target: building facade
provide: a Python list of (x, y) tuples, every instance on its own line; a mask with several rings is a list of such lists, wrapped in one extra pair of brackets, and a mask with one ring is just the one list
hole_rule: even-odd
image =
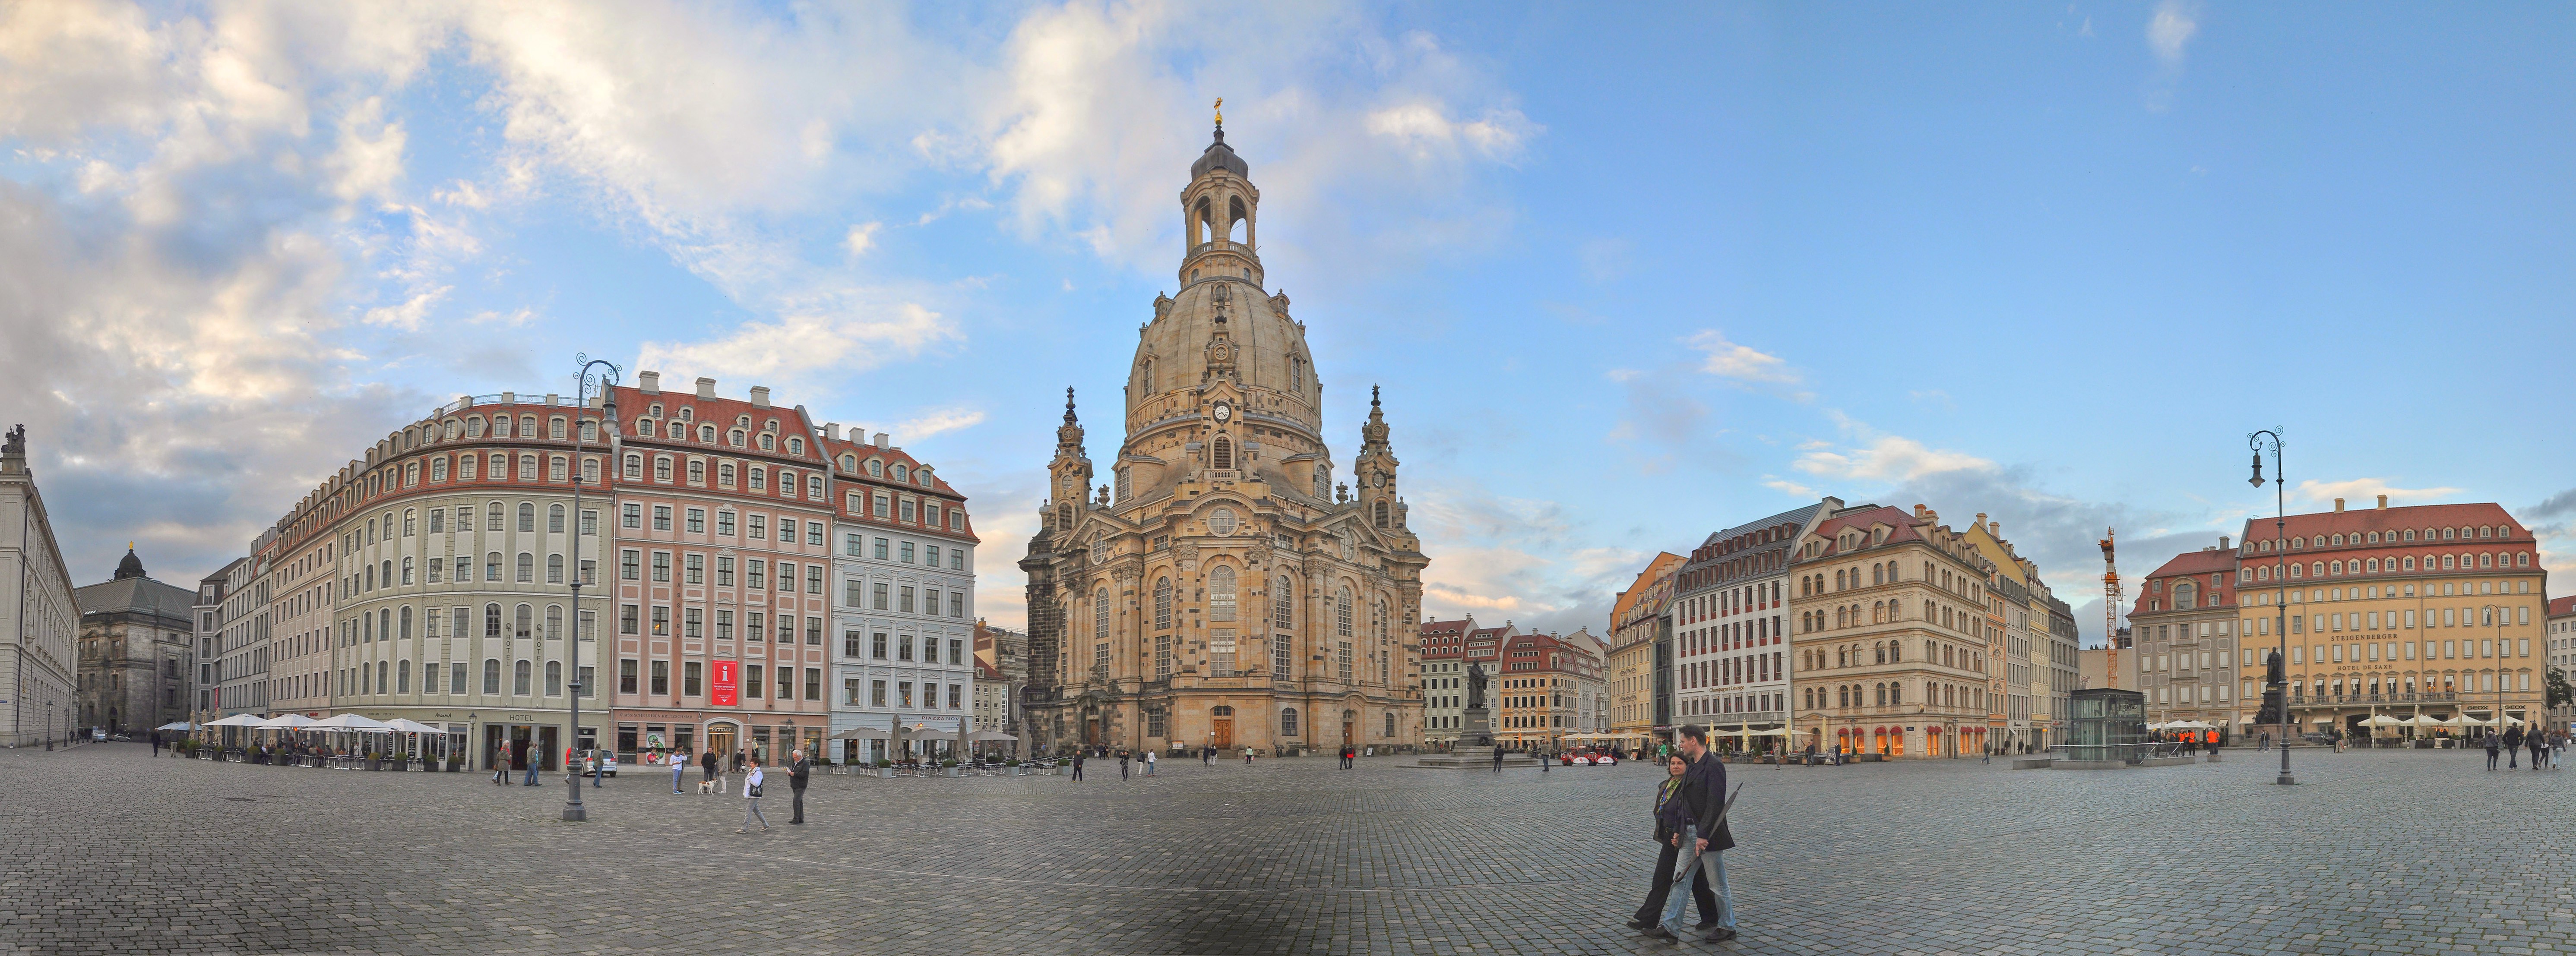
[(1891, 758), (1931, 758), (1981, 753), (1985, 745), (1986, 637), (1982, 632), (1986, 585), (1995, 570), (1960, 533), (1940, 524), (1936, 512), (1918, 504), (1912, 513), (1893, 507), (1869, 505), (1835, 510), (1809, 530), (1799, 544), (1796, 574), (1800, 579), (1794, 653), (1798, 713), (1797, 744)]
[(2240, 679), (2260, 682), (2259, 650), (2237, 633), (2241, 617), (2235, 585), (2239, 554), (2223, 536), (2216, 546), (2178, 555), (2147, 575), (2128, 614), (2134, 641), (2129, 686), (2144, 693), (2149, 722), (2200, 721), (2233, 731), (2250, 722), (2261, 701), (2261, 688), (2240, 684)]
[[(2330, 512), (2287, 516), (2285, 531), (2276, 531), (2273, 519), (2248, 519), (2245, 530), (2252, 537), (2237, 548), (2238, 631), (2258, 647), (2288, 643), (2289, 708), (2303, 730), (2363, 735), (2362, 721), (2373, 715), (2539, 719), (2545, 710), (2547, 642), (2546, 578), (2534, 534), (2494, 503), (2388, 507), (2384, 495), (2373, 510), (2346, 511), (2340, 498)], [(2261, 696), (2249, 674), (2236, 692)]]
[(1609, 732), (1646, 736), (1656, 728), (1654, 683), (1657, 642), (1663, 632), (1661, 621), (1670, 608), (1673, 576), (1686, 562), (1682, 556), (1660, 551), (1625, 591), (1620, 593), (1611, 613), (1609, 649), (1605, 666), (1610, 704)]
[(0, 632), (8, 635), (0, 648), (0, 747), (38, 746), (77, 739), (82, 698), (78, 656), (82, 619), (72, 583), (29, 463), (25, 427), (19, 424), (0, 437)]
[(189, 717), (192, 700), (195, 642), (194, 591), (151, 579), (131, 547), (107, 582), (76, 589), (73, 601), (80, 611), (78, 682), (82, 725), (118, 732), (141, 732)]
[(199, 723), (237, 714), (269, 717), (271, 641), (267, 624), (268, 603), (265, 599), (265, 581), (261, 571), (260, 542), (255, 542), (252, 556), (236, 559), (200, 582), (196, 597), (198, 687), (195, 711)]
[[(775, 407), (766, 387), (753, 387), (747, 398), (718, 397), (714, 379), (698, 378), (692, 392), (664, 390), (655, 371), (642, 371), (634, 385), (611, 390), (626, 421), (614, 424), (624, 438), (615, 467), (613, 524), (615, 673), (610, 683), (617, 747), (622, 753), (668, 748), (746, 755), (773, 762), (798, 745), (816, 754), (833, 718), (824, 680), (830, 667), (831, 583), (837, 503), (818, 431), (803, 408)], [(965, 716), (962, 686), (955, 715)]]
[(2028, 752), (2044, 749), (2054, 728), (2051, 689), (2055, 677), (2049, 660), (2054, 652), (2045, 585), (2034, 562), (2019, 555), (2014, 545), (2002, 535), (2000, 524), (1981, 512), (1963, 535), (1993, 569), (1985, 596), (1988, 675), (1987, 744), (1994, 749)]
[(1323, 433), (1320, 378), (1287, 296), (1265, 292), (1257, 242), (1258, 190), (1219, 129), (1181, 194), (1185, 242), (1177, 295), (1157, 297), (1126, 377), (1123, 438), (1111, 467), (1112, 484), (1098, 488), (1070, 394), (1050, 472), (1050, 494), (1025, 559), (1033, 673), (1024, 702), (1041, 745), (1052, 747), (1327, 749), (1345, 744), (1410, 747), (1423, 741), (1423, 695), (1416, 640), (1424, 556), (1408, 524), (1387, 426), (1374, 394), (1349, 483), (1337, 485)]
[[(862, 727), (890, 733), (901, 727), (957, 732), (962, 718), (974, 717), (973, 703), (990, 696), (978, 680), (979, 640), (975, 614), (972, 548), (977, 544), (961, 494), (879, 432), (867, 443), (856, 430), (845, 440), (828, 424), (822, 444), (833, 465), (837, 493), (834, 629), (839, 638), (831, 729), (836, 734)], [(847, 739), (836, 748), (842, 758), (890, 759), (903, 741)]]
[(1495, 740), (1503, 746), (1542, 751), (1562, 750), (1565, 735), (1592, 732), (1586, 724), (1600, 715), (1597, 708), (1586, 706), (1599, 702), (1603, 677), (1596, 642), (1587, 635), (1576, 637), (1534, 633), (1516, 633), (1501, 639), (1500, 667), (1490, 676)]
[(1001, 723), (994, 729), (1012, 736), (1023, 754), (1030, 752), (1031, 742), (1026, 740), (1027, 722), (1023, 717), (1020, 703), (1021, 689), (1027, 684), (1027, 634), (991, 625), (979, 619), (975, 628), (975, 653), (981, 663), (976, 684), (979, 695), (986, 692), (984, 673), (988, 669), (994, 676), (994, 693), (999, 697), (994, 706)]
[[(269, 628), (270, 715), (293, 712), (312, 717), (329, 716), (334, 698), (331, 677), (337, 648), (335, 615), (339, 594), (339, 518), (354, 510), (344, 475), (336, 475), (304, 496), (260, 538), (264, 544), (254, 554), (264, 562)], [(467, 721), (451, 714), (438, 722), (451, 728), (451, 742), (460, 746), (465, 738)]]
[(1677, 573), (1673, 597), (1678, 721), (1711, 726), (1719, 732), (1786, 728), (1793, 692), (1789, 667), (1793, 595), (1799, 590), (1791, 581), (1799, 545), (1815, 524), (1843, 507), (1838, 499), (1827, 498), (1816, 504), (1786, 511), (1710, 534)]
[(1419, 656), (1424, 694), (1424, 734), (1426, 742), (1436, 745), (1455, 744), (1464, 728), (1464, 711), (1468, 692), (1465, 649), (1466, 636), (1478, 628), (1471, 616), (1460, 620), (1422, 622), (1418, 628)]

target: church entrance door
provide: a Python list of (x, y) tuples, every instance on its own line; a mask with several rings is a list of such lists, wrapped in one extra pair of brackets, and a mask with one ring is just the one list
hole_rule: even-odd
[(1219, 750), (1231, 748), (1232, 742), (1233, 720), (1229, 717), (1212, 718), (1211, 729), (1211, 745)]

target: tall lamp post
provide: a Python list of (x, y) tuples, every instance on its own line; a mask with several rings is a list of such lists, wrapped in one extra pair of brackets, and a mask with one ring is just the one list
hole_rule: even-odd
[[(571, 534), (571, 571), (572, 632), (567, 643), (567, 666), (571, 672), (571, 724), (566, 735), (578, 755), (580, 700), (593, 682), (582, 679), (578, 650), (584, 636), (581, 592), (584, 585), (579, 542), (584, 531), (582, 506), (584, 482), (581, 455), (588, 444), (577, 425), (574, 435), (576, 459), (571, 476), (574, 493)], [(590, 391), (596, 383), (603, 395), (602, 414), (597, 426), (609, 442), (612, 461), (620, 443), (615, 426), (617, 419), (613, 387), (619, 382), (619, 368), (612, 362), (577, 353), (577, 410), (587, 410)], [(586, 821), (586, 808), (582, 799), (582, 774), (567, 761), (569, 796), (560, 818), (566, 822)], [(603, 462), (603, 475), (611, 463)], [(605, 369), (594, 374), (596, 366)]]
[(2287, 632), (2285, 575), (2286, 525), (2286, 481), (2281, 459), (2281, 439), (2276, 430), (2266, 429), (2249, 435), (2249, 447), (2253, 449), (2251, 485), (2258, 488), (2265, 483), (2261, 462), (2264, 438), (2268, 437), (2274, 462), (2276, 496), (2275, 575), (2276, 637), (2278, 641), (2277, 658), (2283, 669), (2283, 677), (2273, 682), (2280, 696), (2281, 742), (2281, 768), (2276, 779), (2276, 784), (2291, 785), (2297, 783), (2289, 765), (2293, 723), (2290, 714), (2289, 692), (2286, 679), (2286, 638)]

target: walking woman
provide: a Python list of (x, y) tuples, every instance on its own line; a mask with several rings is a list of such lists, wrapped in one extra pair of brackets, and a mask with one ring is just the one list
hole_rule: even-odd
[(510, 769), (509, 748), (504, 745), (495, 749), (492, 761), (494, 771), (493, 784), (498, 785), (507, 785)]
[(762, 785), (764, 777), (759, 760), (755, 757), (746, 761), (749, 769), (745, 783), (746, 815), (737, 833), (749, 833), (749, 827), (754, 820), (758, 821), (764, 833), (770, 828), (760, 810), (759, 802), (763, 792)]

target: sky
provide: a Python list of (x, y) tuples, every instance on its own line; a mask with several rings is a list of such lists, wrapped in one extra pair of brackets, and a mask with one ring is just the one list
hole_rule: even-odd
[(1019, 558), (1034, 527), (1064, 387), (1083, 393), (1093, 460), (1116, 452), (1115, 397), (1156, 293), (1177, 287), (1180, 192), (1222, 96), (1228, 136), (1260, 189), (1265, 272), (1308, 327), (1338, 458), (1355, 454), (1369, 386), (1382, 386), (1413, 524), (1427, 551), (1426, 614), (1602, 634), (1612, 598), (1658, 550), (1685, 553), (1709, 532), (1816, 500), (1931, 506), (1954, 527), (1987, 513), (2098, 636), (2101, 534), (2116, 527), (2132, 579), (2273, 509), (2273, 489), (2247, 486), (2248, 432), (2284, 432), (2290, 509), (2496, 500), (2540, 533), (2549, 568), (2576, 570), (2576, 494), (2562, 356), (2575, 346), (2576, 7), (2150, 3), (1889, 5), (1115, 4), (115, 3), (0, 4), (0, 424), (27, 424), (38, 478), (76, 584), (105, 580), (130, 539), (156, 577), (185, 585), (215, 570), (365, 445), (460, 394), (570, 392), (576, 353), (741, 395), (760, 384), (820, 419), (885, 431), (966, 493), (980, 533), (978, 611), (1005, 627), (1021, 622)]

